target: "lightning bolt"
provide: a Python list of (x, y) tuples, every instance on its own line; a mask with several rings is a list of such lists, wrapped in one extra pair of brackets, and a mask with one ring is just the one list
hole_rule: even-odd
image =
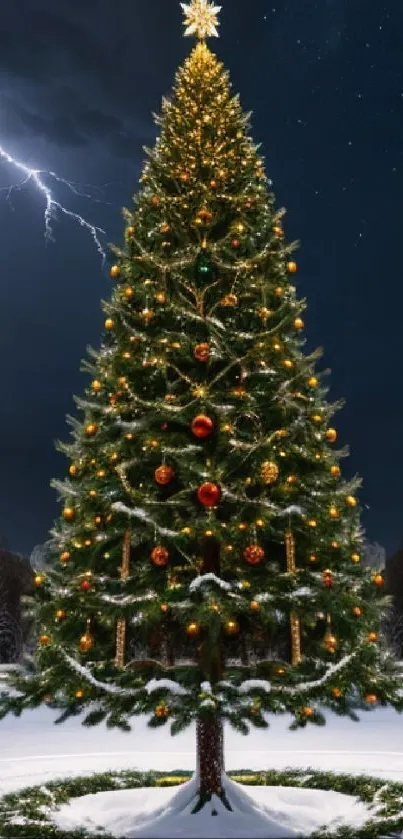
[[(110, 203), (94, 197), (87, 192), (80, 192), (78, 188), (80, 185), (61, 178), (55, 172), (32, 168), (13, 157), (0, 145), (0, 159), (4, 160), (18, 170), (23, 173), (24, 177), (19, 183), (6, 187), (0, 187), (0, 192), (5, 192), (8, 201), (15, 190), (20, 190), (29, 183), (33, 183), (39, 192), (44, 196), (45, 202), (44, 218), (45, 228), (44, 234), (46, 242), (54, 242), (52, 223), (57, 216), (58, 212), (69, 217), (89, 232), (98, 252), (101, 257), (103, 267), (106, 261), (107, 256), (101, 242), (101, 236), (106, 235), (103, 229), (91, 223), (78, 213), (70, 210), (54, 198), (51, 187), (48, 186), (44, 179), (49, 178), (54, 182), (65, 185), (75, 195), (89, 199), (98, 203)], [(88, 185), (82, 185), (87, 189), (92, 188), (99, 189)]]

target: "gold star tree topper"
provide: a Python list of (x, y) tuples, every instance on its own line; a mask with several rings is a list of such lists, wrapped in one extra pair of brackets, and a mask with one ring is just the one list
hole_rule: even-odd
[(185, 16), (185, 36), (195, 35), (199, 40), (203, 40), (208, 37), (219, 37), (218, 28), (218, 15), (221, 10), (221, 6), (215, 6), (208, 0), (191, 0), (190, 4), (180, 3)]

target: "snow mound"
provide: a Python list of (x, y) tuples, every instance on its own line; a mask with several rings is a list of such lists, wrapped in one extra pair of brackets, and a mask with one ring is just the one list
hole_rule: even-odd
[(98, 793), (74, 799), (52, 815), (53, 822), (62, 830), (84, 828), (93, 833), (103, 829), (114, 836), (130, 839), (217, 839), (223, 837), (234, 839), (291, 839), (302, 835), (306, 837), (323, 826), (335, 830), (341, 826), (360, 827), (370, 818), (370, 810), (355, 797), (331, 791), (310, 790), (290, 787), (266, 787), (244, 786), (225, 779), (225, 790), (233, 812), (228, 811), (219, 799), (214, 799), (199, 812), (193, 815), (192, 811), (197, 800), (197, 782), (195, 778), (176, 788), (146, 788)]

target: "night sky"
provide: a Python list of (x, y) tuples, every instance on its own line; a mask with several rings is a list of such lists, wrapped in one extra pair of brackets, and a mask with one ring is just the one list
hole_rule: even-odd
[[(261, 145), (278, 204), (287, 207), (286, 238), (300, 240), (298, 290), (309, 302), (306, 319), (309, 350), (321, 345), (325, 351), (322, 367), (331, 368), (329, 399), (346, 398), (346, 407), (334, 418), (341, 444), (349, 444), (352, 456), (343, 463), (347, 476), (358, 472), (363, 478), (364, 523), (369, 539), (381, 542), (390, 554), (403, 542), (403, 313), (402, 238), (403, 208), (403, 7), (402, 0), (222, 0), (221, 37), (209, 43), (230, 70), (232, 81), (246, 111), (252, 110), (253, 137)], [(62, 178), (94, 187), (76, 187), (97, 200), (76, 196), (63, 184), (43, 176), (55, 199), (107, 231), (103, 241), (123, 242), (122, 206), (130, 206), (144, 160), (143, 145), (152, 145), (157, 133), (151, 116), (172, 86), (175, 70), (193, 46), (193, 39), (182, 37), (182, 13), (177, 0), (20, 0), (3, 0), (0, 24), (0, 142), (4, 150), (30, 167), (51, 171)], [(87, 379), (79, 370), (88, 344), (98, 347), (103, 323), (100, 300), (109, 296), (110, 280), (88, 232), (60, 214), (53, 225), (55, 242), (44, 242), (44, 197), (30, 184), (10, 193), (4, 188), (0, 195), (0, 357), (2, 396), (0, 406), (0, 530), (13, 550), (30, 553), (35, 544), (45, 541), (59, 509), (50, 480), (65, 474), (66, 460), (53, 449), (55, 439), (69, 439), (64, 416), (76, 412), (72, 396), (83, 392)], [(0, 186), (21, 183), (25, 174), (0, 160)]]

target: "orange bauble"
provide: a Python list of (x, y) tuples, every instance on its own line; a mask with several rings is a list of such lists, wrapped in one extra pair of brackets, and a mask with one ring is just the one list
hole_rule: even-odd
[(231, 242), (231, 247), (235, 249), (239, 248), (240, 244), (240, 240), (236, 238), (234, 238)]
[(205, 415), (198, 415), (192, 422), (191, 428), (193, 435), (199, 439), (205, 439), (211, 435), (214, 429), (214, 424), (213, 420), (209, 417)]
[(135, 233), (135, 229), (133, 226), (129, 226), (126, 231), (127, 238), (131, 239), (132, 238), (134, 237)]
[(67, 551), (63, 551), (60, 556), (60, 561), (64, 563), (68, 562), (70, 558), (70, 553)]
[(50, 643), (50, 636), (46, 634), (42, 634), (44, 635), (41, 635), (39, 640), (41, 645), (44, 646), (45, 646)]
[(98, 429), (98, 427), (96, 423), (90, 423), (86, 426), (85, 431), (86, 437), (90, 437), (95, 435)]
[(166, 465), (162, 465), (156, 469), (155, 474), (155, 479), (158, 484), (163, 486), (167, 485), (172, 482), (175, 476), (175, 473), (172, 467)]
[(337, 432), (334, 428), (329, 428), (326, 432), (326, 437), (328, 441), (332, 443), (336, 441), (337, 439)]
[(340, 477), (341, 473), (341, 470), (339, 466), (337, 465), (332, 465), (331, 468), (331, 475), (334, 477)]
[(197, 494), (198, 499), (203, 506), (211, 508), (215, 507), (219, 502), (221, 498), (221, 489), (218, 484), (211, 482), (206, 482), (199, 487)]
[(65, 507), (63, 511), (63, 517), (66, 521), (70, 522), (74, 520), (75, 516), (75, 512), (74, 508), (69, 507)]
[(258, 545), (253, 544), (245, 548), (243, 555), (245, 561), (250, 565), (256, 565), (260, 563), (263, 559), (265, 555), (263, 548)]
[(335, 698), (339, 698), (342, 696), (342, 692), (340, 688), (333, 688), (332, 691), (333, 695)]
[(210, 356), (210, 348), (208, 343), (201, 343), (195, 346), (194, 355), (197, 360), (205, 363), (209, 360)]
[(297, 269), (297, 265), (295, 261), (290, 261), (288, 264), (288, 271), (291, 273), (296, 273)]
[(310, 717), (313, 716), (314, 712), (312, 708), (308, 706), (303, 709), (303, 712), (306, 717)]
[(154, 565), (158, 567), (164, 567), (168, 564), (169, 558), (169, 554), (167, 549), (162, 546), (156, 546), (153, 550), (151, 554), (151, 559)]
[(377, 633), (373, 632), (370, 632), (368, 636), (368, 640), (371, 642), (376, 642), (378, 638)]
[(362, 613), (360, 607), (354, 607), (353, 609), (353, 613), (356, 617), (360, 617)]
[(115, 279), (116, 278), (120, 276), (121, 270), (119, 266), (117, 265), (113, 265), (110, 270), (110, 276)]
[(384, 580), (382, 576), (383, 575), (377, 574), (374, 578), (374, 582), (378, 587), (382, 587), (384, 584)]
[(160, 202), (160, 198), (156, 195), (155, 195), (151, 197), (151, 202), (153, 206), (159, 206)]
[(250, 606), (251, 610), (256, 612), (259, 611), (260, 611), (260, 603), (257, 601), (251, 601)]
[(294, 327), (298, 330), (302, 330), (304, 327), (304, 321), (300, 318), (299, 317), (295, 319), (294, 323)]
[(367, 703), (372, 704), (376, 702), (377, 700), (377, 696), (373, 694), (369, 694), (367, 695), (366, 695), (365, 699)]

